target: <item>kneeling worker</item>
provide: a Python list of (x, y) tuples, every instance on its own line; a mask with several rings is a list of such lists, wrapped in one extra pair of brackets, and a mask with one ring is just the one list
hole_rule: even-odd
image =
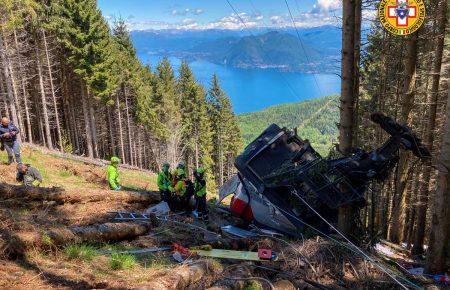
[(184, 169), (178, 168), (176, 174), (176, 179), (177, 181), (173, 188), (175, 194), (173, 198), (174, 207), (173, 211), (180, 211), (184, 209), (187, 215), (191, 213), (191, 208), (189, 202), (193, 192), (192, 183), (187, 177)]
[(119, 174), (118, 167), (121, 160), (118, 157), (114, 156), (111, 159), (111, 163), (107, 168), (107, 179), (109, 186), (111, 190), (119, 191), (121, 188), (119, 181)]
[(196, 206), (198, 214), (198, 218), (203, 220), (204, 221), (208, 221), (208, 214), (206, 198), (206, 181), (204, 178), (205, 171), (204, 169), (200, 167), (194, 171), (194, 175), (195, 179), (194, 184), (194, 190), (196, 202)]
[(162, 171), (158, 174), (157, 181), (158, 188), (160, 192), (161, 198), (161, 200), (166, 202), (170, 205), (169, 198), (170, 200), (171, 191), (172, 175), (170, 172), (170, 166), (168, 163), (164, 163), (162, 167)]
[(28, 164), (21, 164), (21, 163), (17, 165), (17, 173), (16, 180), (19, 182), (23, 183), (24, 186), (34, 187), (38, 187), (42, 182), (42, 178), (41, 174), (38, 169), (32, 167)]

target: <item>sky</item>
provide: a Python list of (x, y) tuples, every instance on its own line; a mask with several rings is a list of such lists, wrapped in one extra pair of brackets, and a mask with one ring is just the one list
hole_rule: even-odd
[(338, 25), (342, 0), (228, 0), (236, 11), (232, 9), (226, 0), (98, 0), (98, 4), (103, 14), (110, 22), (120, 17), (126, 21), (130, 30), (167, 29), (184, 29), (191, 30), (214, 29), (233, 29), (274, 27), (275, 28), (292, 27), (293, 23), (288, 12), (287, 1), (297, 27), (314, 27), (326, 25)]

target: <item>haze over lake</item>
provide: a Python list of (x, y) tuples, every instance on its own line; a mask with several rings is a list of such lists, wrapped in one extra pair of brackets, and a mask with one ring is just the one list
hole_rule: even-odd
[[(224, 90), (229, 96), (232, 102), (234, 110), (237, 114), (256, 111), (274, 105), (295, 102), (340, 93), (340, 79), (337, 75), (329, 74), (316, 74), (314, 80), (314, 75), (310, 74), (293, 72), (283, 72), (273, 69), (263, 69), (257, 68), (245, 69), (216, 64), (202, 60), (196, 60), (189, 63), (198, 81), (206, 87), (209, 87), (211, 76), (215, 73), (217, 74)], [(139, 57), (144, 64), (151, 64), (153, 69), (164, 56), (160, 55), (153, 55), (146, 53), (139, 53)], [(181, 59), (174, 57), (168, 57), (171, 63), (177, 71), (181, 63)], [(315, 78), (318, 81), (316, 86)]]

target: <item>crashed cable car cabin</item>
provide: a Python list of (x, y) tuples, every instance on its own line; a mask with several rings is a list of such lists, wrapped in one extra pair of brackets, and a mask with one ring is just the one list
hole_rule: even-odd
[(233, 214), (258, 227), (273, 230), (292, 236), (300, 236), (307, 225), (322, 231), (330, 230), (319, 216), (310, 209), (310, 206), (329, 222), (336, 225), (339, 207), (350, 204), (361, 206), (365, 205), (364, 195), (370, 181), (384, 179), (397, 163), (399, 149), (410, 150), (418, 158), (430, 158), (430, 152), (421, 144), (421, 140), (406, 126), (399, 124), (392, 119), (379, 113), (374, 113), (370, 119), (388, 133), (389, 138), (381, 147), (369, 152), (356, 148), (351, 156), (330, 160), (322, 158), (311, 146), (309, 142), (302, 139), (294, 132), (273, 124), (268, 127), (262, 134), (246, 147), (243, 153), (237, 157), (235, 163), (238, 173), (220, 188), (220, 201), (233, 194), (228, 210)]

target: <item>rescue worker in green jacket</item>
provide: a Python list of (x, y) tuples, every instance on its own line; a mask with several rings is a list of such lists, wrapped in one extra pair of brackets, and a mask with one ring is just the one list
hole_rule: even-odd
[(178, 181), (177, 176), (178, 176), (177, 172), (178, 174), (178, 169), (181, 169), (185, 171), (186, 169), (185, 163), (182, 161), (180, 161), (175, 169), (173, 170), (172, 175), (172, 183), (174, 187), (175, 185)]
[(157, 180), (157, 184), (160, 192), (161, 198), (161, 200), (166, 202), (170, 204), (171, 193), (172, 189), (172, 175), (170, 171), (170, 166), (167, 162), (162, 165), (162, 170), (158, 175)]
[(111, 163), (107, 168), (107, 179), (110, 189), (113, 190), (117, 191), (121, 190), (121, 187), (119, 177), (119, 172), (118, 167), (121, 161), (118, 157), (114, 156), (111, 159)]
[(16, 180), (19, 182), (23, 183), (24, 186), (33, 187), (39, 187), (43, 180), (41, 174), (38, 169), (35, 168), (30, 166), (29, 164), (25, 164), (19, 163), (17, 166), (17, 173)]
[(184, 209), (188, 216), (191, 212), (191, 208), (189, 202), (193, 194), (193, 188), (192, 183), (186, 176), (185, 169), (179, 168), (176, 172), (176, 182), (173, 187), (173, 211), (180, 211)]
[(198, 218), (203, 220), (204, 221), (208, 221), (208, 212), (206, 198), (206, 187), (205, 172), (204, 168), (200, 167), (195, 170), (193, 175), (194, 175), (195, 180), (194, 181), (194, 193), (196, 201), (196, 207), (198, 215)]

